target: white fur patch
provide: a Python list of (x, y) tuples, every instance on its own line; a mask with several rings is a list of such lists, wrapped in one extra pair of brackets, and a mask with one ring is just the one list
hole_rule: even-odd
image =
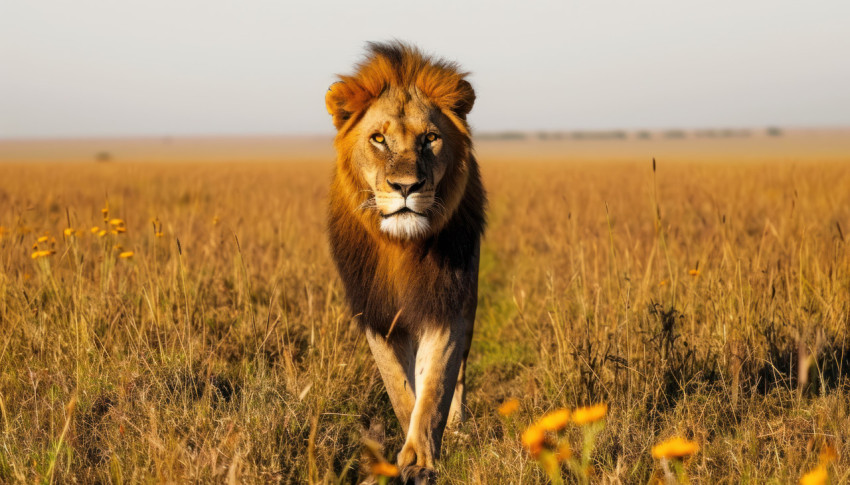
[(430, 223), (426, 217), (411, 212), (408, 212), (381, 219), (380, 227), (382, 231), (398, 239), (412, 239), (418, 237), (424, 236), (430, 228)]

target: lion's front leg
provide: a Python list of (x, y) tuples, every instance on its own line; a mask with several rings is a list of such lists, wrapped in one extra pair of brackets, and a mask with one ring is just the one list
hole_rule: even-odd
[(470, 352), (473, 333), (475, 310), (473, 306), (472, 312), (466, 319), (466, 326), (463, 332), (464, 336), (462, 342), (463, 347), (458, 376), (447, 425), (450, 428), (457, 428), (465, 421), (467, 408), (466, 401), (466, 395), (465, 376), (469, 351)]
[(398, 456), (398, 462), (405, 479), (414, 479), (416, 483), (429, 483), (434, 477), (434, 461), (439, 458), (441, 444), (458, 378), (464, 348), (463, 323), (460, 321), (447, 328), (430, 328), (424, 331), (418, 342), (415, 363), (415, 388), (416, 398), (405, 443)]
[(477, 285), (478, 265), (480, 248), (476, 246), (472, 273), (475, 283), (472, 287), (472, 291), (467, 301), (463, 311), (464, 317), (464, 325), (462, 329), (462, 333), (463, 337), (462, 342), (463, 346), (458, 376), (448, 422), (448, 426), (456, 428), (465, 421), (467, 408), (466, 403), (466, 391), (465, 378), (468, 356), (471, 348), (477, 307)]
[(415, 357), (413, 343), (403, 331), (396, 332), (388, 339), (370, 329), (366, 330), (366, 336), (392, 405), (403, 430), (407, 433), (415, 402), (413, 382), (413, 370)]

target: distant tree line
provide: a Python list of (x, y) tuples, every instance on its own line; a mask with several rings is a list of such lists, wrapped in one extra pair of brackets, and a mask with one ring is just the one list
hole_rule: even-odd
[[(533, 132), (511, 131), (485, 133), (477, 135), (477, 139), (488, 140), (529, 140), (533, 139), (542, 140), (623, 140), (631, 138), (642, 140), (647, 140), (655, 137), (665, 139), (685, 139), (691, 136), (697, 138), (746, 138), (752, 136), (754, 132), (748, 129), (726, 129), (701, 129), (690, 131), (678, 129), (663, 130), (655, 132), (647, 130), (641, 130), (633, 132), (622, 130), (578, 131), (545, 131)], [(766, 136), (777, 137), (783, 136), (783, 131), (777, 127), (769, 127), (765, 129)]]

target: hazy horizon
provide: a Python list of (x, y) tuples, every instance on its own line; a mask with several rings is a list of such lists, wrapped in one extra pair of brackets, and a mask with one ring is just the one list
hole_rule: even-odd
[(693, 5), (669, 1), (642, 3), (609, 2), (581, 5), (541, 2), (521, 6), (505, 2), (436, 2), (423, 6), (361, 2), (288, 5), (265, 1), (235, 5), (220, 1), (167, 3), (162, 1), (117, 3), (87, 0), (70, 3), (53, 2), (5, 4), (0, 21), (0, 139), (90, 137), (265, 135), (325, 135), (333, 130), (322, 99), (329, 84), (361, 58), (366, 41), (398, 39), (415, 43), (427, 52), (456, 61), (469, 71), (478, 99), (469, 119), (476, 132), (608, 130), (791, 127), (850, 127), (850, 65), (845, 59), (850, 46), (850, 4), (833, 1), (815, 5), (761, 1), (738, 4)]

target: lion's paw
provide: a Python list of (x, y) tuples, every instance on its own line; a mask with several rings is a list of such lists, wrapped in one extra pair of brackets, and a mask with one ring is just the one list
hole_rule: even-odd
[(437, 483), (437, 475), (435, 469), (417, 466), (410, 466), (403, 469), (401, 476), (405, 484), (422, 485), (432, 485)]
[(433, 467), (434, 461), (431, 453), (426, 446), (418, 445), (408, 442), (403, 447), (398, 456), (398, 464), (401, 471), (401, 476), (405, 483), (413, 483), (417, 485), (423, 484), (431, 484), (436, 483), (436, 473)]

